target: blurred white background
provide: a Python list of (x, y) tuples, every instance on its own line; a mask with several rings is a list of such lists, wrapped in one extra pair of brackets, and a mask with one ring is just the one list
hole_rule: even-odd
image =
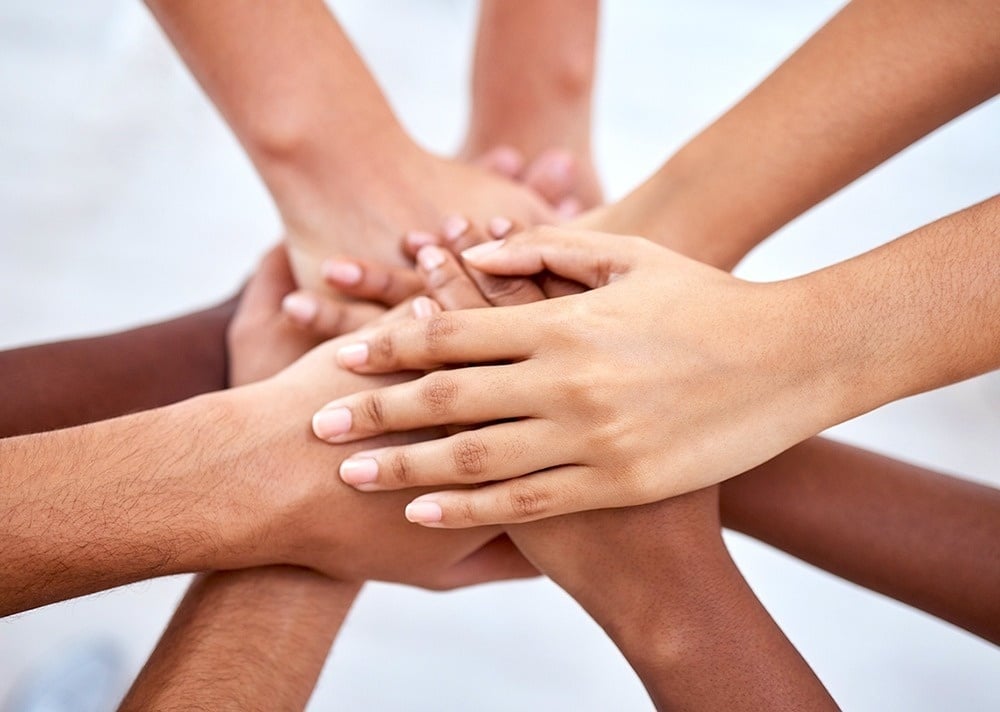
[[(0, 347), (120, 329), (200, 307), (229, 295), (280, 230), (276, 214), (248, 162), (138, 2), (127, 0), (58, 3), (51, 0), (4, 0), (0, 13)], [(368, 587), (347, 623), (313, 700), (312, 709), (381, 710), (651, 710), (639, 682), (598, 628), (555, 586), (539, 580), (438, 595), (383, 584)], [(759, 80), (841, 4), (831, 0), (697, 3), (609, 0), (603, 17), (596, 129), (597, 158), (611, 198), (620, 195)], [(844, 707), (853, 710), (1000, 709), (1000, 651), (952, 627), (822, 573), (735, 535), (729, 539), (740, 566), (766, 605)], [(766, 279), (797, 274), (852, 255), (1000, 191), (1000, 104), (994, 101), (948, 126), (788, 227), (755, 253), (740, 270), (747, 278)], [(0, 621), (0, 709), (24, 709), (24, 695), (40, 685), (52, 691), (46, 710), (101, 709), (103, 689), (117, 694), (139, 669), (187, 584), (181, 577), (140, 584)], [(333, 3), (409, 128), (426, 145), (445, 152), (458, 145), (464, 119), (475, 4), (472, 0), (345, 0)], [(882, 409), (836, 430), (842, 439), (975, 479), (1000, 484), (1000, 381), (996, 374)]]

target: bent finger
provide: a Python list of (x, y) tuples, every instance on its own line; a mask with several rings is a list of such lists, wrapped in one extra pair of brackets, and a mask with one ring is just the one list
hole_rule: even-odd
[(325, 260), (321, 267), (322, 276), (327, 283), (341, 294), (355, 298), (375, 301), (390, 306), (394, 306), (421, 289), (422, 283), (418, 275), (410, 268), (389, 266), (371, 261), (342, 257)]

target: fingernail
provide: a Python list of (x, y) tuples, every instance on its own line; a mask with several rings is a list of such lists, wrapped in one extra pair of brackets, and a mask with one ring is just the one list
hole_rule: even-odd
[(440, 267), (445, 261), (444, 251), (438, 247), (432, 245), (428, 245), (421, 248), (417, 255), (417, 259), (422, 268), (427, 271), (432, 271)]
[(428, 245), (432, 245), (437, 243), (437, 239), (433, 234), (422, 231), (411, 231), (406, 234), (405, 239), (412, 249), (417, 250), (422, 247)]
[(318, 304), (314, 298), (300, 293), (290, 293), (282, 301), (282, 310), (295, 321), (301, 324), (308, 324), (315, 318), (318, 312)]
[(418, 501), (410, 502), (405, 509), (405, 516), (408, 521), (415, 523), (432, 523), (441, 522), (443, 515), (442, 509), (438, 503), (427, 501)]
[(346, 483), (352, 485), (362, 485), (372, 483), (377, 479), (378, 473), (378, 464), (376, 460), (371, 458), (358, 458), (352, 457), (343, 461), (339, 469), (339, 473), (342, 480)]
[(480, 259), (497, 250), (505, 244), (505, 240), (501, 239), (476, 245), (465, 250), (461, 254), (464, 260), (473, 261)]
[(461, 236), (469, 227), (468, 221), (463, 217), (459, 215), (452, 215), (445, 219), (442, 225), (442, 231), (446, 238), (450, 240), (454, 240)]
[(488, 229), (491, 236), (495, 238), (502, 238), (513, 228), (513, 222), (505, 217), (498, 216), (491, 219), (488, 224)]
[(565, 180), (571, 177), (575, 167), (575, 161), (571, 155), (562, 151), (555, 151), (549, 155), (547, 168), (553, 176), (561, 180)]
[(556, 210), (559, 216), (565, 218), (570, 218), (575, 217), (582, 212), (582, 205), (579, 200), (573, 197), (568, 197), (559, 203)]
[(412, 304), (412, 307), (415, 317), (419, 319), (428, 318), (434, 315), (435, 311), (435, 304), (430, 298), (423, 296), (415, 298)]
[(352, 415), (350, 409), (343, 407), (336, 407), (328, 409), (325, 408), (315, 413), (312, 420), (313, 433), (321, 439), (329, 439), (349, 432), (352, 425)]
[(369, 354), (369, 348), (367, 343), (358, 343), (345, 346), (339, 349), (337, 353), (337, 357), (340, 364), (347, 367), (355, 367), (363, 365), (367, 362)]
[(351, 262), (336, 260), (328, 260), (323, 263), (321, 270), (324, 277), (328, 280), (337, 283), (347, 285), (354, 285), (359, 283), (363, 276), (362, 268), (358, 264)]

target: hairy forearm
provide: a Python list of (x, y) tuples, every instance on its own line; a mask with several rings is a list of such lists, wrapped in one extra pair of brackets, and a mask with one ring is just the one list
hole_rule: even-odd
[(722, 542), (714, 509), (690, 504), (708, 495), (703, 493), (627, 510), (603, 510), (511, 527), (509, 535), (535, 565), (567, 590), (607, 632), (633, 666), (659, 709), (824, 709), (834, 706), (824, 688), (756, 599), (731, 560)]
[(252, 508), (253, 498), (234, 490), (249, 484), (223, 475), (247, 467), (246, 450), (238, 441), (239, 429), (221, 395), (206, 395), (166, 408), (63, 430), (0, 440), (0, 561), (0, 616), (150, 577), (213, 568), (223, 562), (235, 566), (259, 563), (239, 555), (258, 532), (260, 508)]
[(474, 154), (501, 144), (511, 145), (531, 157), (550, 147), (565, 147), (583, 158), (590, 155), (591, 99), (594, 79), (599, 0), (543, 0), (527, 3), (508, 2), (504, 0), (482, 0), (472, 80), (472, 110), (466, 151)]
[(1000, 644), (1000, 490), (957, 479), (836, 442), (812, 438), (721, 487), (721, 506), (724, 525), (749, 535), (837, 575), (931, 613)]
[(817, 394), (835, 416), (830, 425), (907, 396), (944, 386), (1000, 367), (1000, 199), (996, 197), (938, 221), (865, 254), (786, 283), (802, 293), (801, 336), (811, 342), (804, 358), (810, 359), (818, 377)]
[(361, 584), (333, 581), (309, 570), (290, 567), (268, 567), (210, 574), (196, 578), (153, 653), (122, 705), (121, 710), (186, 710), (195, 707), (207, 709), (299, 710), (305, 707), (332, 644)]
[(731, 268), (755, 245), (795, 217), (935, 129), (1000, 92), (1000, 6), (990, 0), (941, 3), (936, 0), (854, 0), (754, 90), (686, 146), (630, 197), (630, 213), (648, 216), (642, 224), (622, 227), (656, 239), (675, 249), (721, 267)]
[(0, 438), (70, 427), (169, 404), (203, 393), (223, 389), (227, 384), (226, 330), (235, 308), (234, 299), (216, 307), (165, 322), (110, 335), (21, 348), (0, 353)]

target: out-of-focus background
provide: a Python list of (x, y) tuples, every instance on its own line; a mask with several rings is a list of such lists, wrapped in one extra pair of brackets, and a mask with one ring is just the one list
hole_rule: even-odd
[[(230, 295), (280, 230), (277, 216), (249, 163), (138, 1), (61, 2), (50, 0), (4, 0), (0, 16), (0, 348), (120, 329), (201, 307)], [(599, 629), (559, 589), (544, 580), (436, 594), (387, 585), (369, 585), (345, 627), (311, 704), (313, 709), (376, 710), (650, 710), (641, 685)], [(702, 3), (608, 0), (603, 17), (596, 111), (596, 153), (609, 195), (619, 196), (759, 80), (840, 6), (839, 2), (713, 0)], [(838, 580), (737, 535), (729, 537), (736, 559), (758, 594), (843, 707), (853, 710), (999, 709), (1000, 651), (942, 622)], [(946, 127), (786, 228), (750, 257), (739, 271), (753, 280), (794, 275), (864, 251), (899, 234), (1000, 191), (1000, 104), (994, 101)], [(184, 576), (135, 585), (0, 621), (0, 710), (105, 710), (142, 665), (187, 584)], [(445, 152), (456, 148), (464, 125), (475, 4), (472, 0), (338, 0), (334, 5), (408, 127), (428, 146)], [(835, 430), (838, 438), (1000, 486), (1000, 378), (995, 374), (881, 409)]]

